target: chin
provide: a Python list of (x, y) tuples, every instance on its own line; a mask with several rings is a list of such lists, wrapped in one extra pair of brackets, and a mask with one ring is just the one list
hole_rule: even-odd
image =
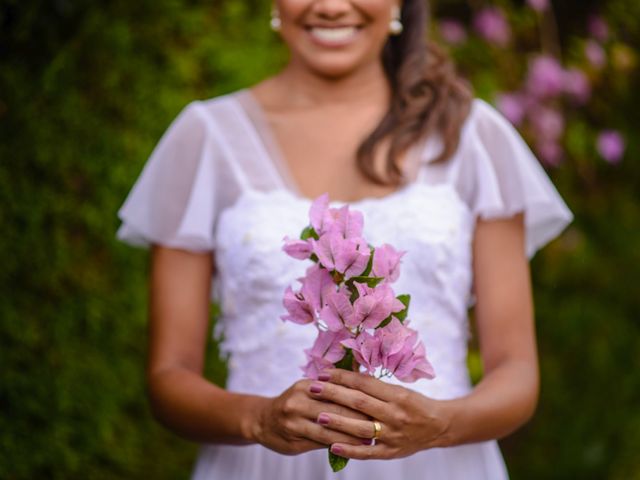
[(349, 75), (376, 61), (369, 52), (363, 52), (362, 49), (335, 51), (319, 51), (315, 49), (309, 52), (301, 51), (296, 52), (296, 60), (317, 75), (326, 78), (333, 78), (338, 79)]

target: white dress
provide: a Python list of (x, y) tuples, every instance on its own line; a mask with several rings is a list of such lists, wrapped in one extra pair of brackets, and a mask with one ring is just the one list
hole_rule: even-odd
[[(302, 197), (283, 161), (259, 106), (247, 90), (190, 104), (180, 114), (158, 144), (119, 213), (122, 223), (117, 237), (134, 245), (158, 244), (195, 251), (215, 251), (217, 273), (213, 281), (212, 298), (221, 302), (222, 314), (218, 327), (224, 335), (222, 350), (229, 355), (228, 390), (275, 397), (302, 376), (300, 367), (305, 361), (303, 350), (313, 344), (314, 327), (281, 322), (283, 290), (303, 274), (308, 263), (290, 258), (281, 250), (284, 235), (295, 237), (307, 223), (310, 199)], [(373, 245), (389, 243), (406, 252), (394, 291), (412, 295), (409, 317), (413, 328), (419, 331), (438, 377), (405, 385), (437, 400), (463, 396), (471, 390), (466, 361), (469, 336), (468, 308), (472, 302), (472, 241), (476, 218), (504, 218), (521, 211), (525, 212), (527, 254), (531, 257), (537, 249), (561, 232), (571, 220), (571, 214), (529, 149), (509, 123), (488, 104), (475, 99), (456, 153), (446, 164), (430, 164), (440, 145), (434, 140), (413, 148), (407, 167), (408, 182), (396, 192), (381, 198), (369, 198), (349, 204), (363, 212), (365, 220), (364, 237)], [(403, 459), (388, 461), (352, 461), (336, 475), (329, 468), (326, 449), (295, 456), (284, 456), (259, 446), (202, 445), (193, 473), (193, 479), (370, 480), (388, 478), (444, 480), (501, 480), (508, 476), (496, 441), (424, 451)]]

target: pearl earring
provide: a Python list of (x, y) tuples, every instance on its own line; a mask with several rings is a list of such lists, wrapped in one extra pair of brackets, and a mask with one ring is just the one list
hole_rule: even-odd
[(281, 31), (281, 21), (280, 17), (279, 12), (275, 7), (271, 11), (270, 27), (272, 31), (277, 32)]
[(392, 9), (392, 18), (390, 22), (389, 28), (392, 35), (400, 35), (403, 31), (403, 25), (400, 19), (401, 15), (399, 6), (394, 6)]

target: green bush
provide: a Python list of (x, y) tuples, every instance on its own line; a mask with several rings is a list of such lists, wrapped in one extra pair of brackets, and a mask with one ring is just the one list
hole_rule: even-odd
[[(0, 412), (0, 478), (186, 478), (197, 450), (157, 425), (150, 416), (145, 397), (143, 368), (146, 349), (146, 254), (116, 242), (117, 211), (159, 136), (181, 108), (193, 98), (207, 98), (249, 85), (282, 66), (286, 54), (268, 28), (269, 2), (149, 0), (100, 2), (82, 0), (63, 2), (5, 0), (0, 7), (0, 215), (4, 227), (0, 248), (5, 267), (0, 271)], [(640, 264), (640, 166), (633, 161), (640, 153), (633, 129), (640, 123), (638, 69), (603, 78), (588, 109), (571, 113), (566, 162), (551, 172), (577, 219), (567, 233), (535, 258), (533, 266), (543, 384), (539, 413), (526, 428), (502, 442), (513, 478), (640, 478), (640, 458), (635, 449), (640, 440), (640, 380), (638, 354), (640, 343), (638, 268)], [(468, 45), (451, 52), (486, 99), (520, 81), (521, 69), (508, 78), (501, 74), (512, 61), (524, 66), (516, 50), (487, 50), (474, 38)], [(600, 8), (618, 30), (620, 44), (638, 45), (640, 9), (634, 0), (609, 0)], [(623, 162), (615, 168), (598, 159), (593, 150), (594, 129), (611, 125), (626, 133), (629, 148)], [(570, 59), (579, 44), (586, 15), (585, 3), (574, 0), (557, 9), (562, 49)], [(442, 1), (436, 5), (436, 13), (468, 20), (473, 13), (464, 2)], [(531, 25), (520, 4), (497, 1), (507, 9), (518, 31), (527, 32)], [(213, 342), (209, 348), (208, 375), (221, 383), (225, 376)], [(526, 37), (518, 47), (533, 49), (535, 43)]]

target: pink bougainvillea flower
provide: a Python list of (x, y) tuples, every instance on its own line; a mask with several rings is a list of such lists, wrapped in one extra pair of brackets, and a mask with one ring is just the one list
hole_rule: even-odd
[(539, 141), (555, 141), (559, 139), (564, 132), (565, 126), (564, 118), (560, 112), (549, 107), (541, 105), (539, 105), (531, 109), (529, 117), (531, 125)]
[(616, 164), (619, 163), (623, 156), (626, 148), (624, 139), (619, 132), (612, 130), (607, 130), (599, 133), (597, 140), (597, 149), (601, 156), (608, 162), (612, 164)]
[(388, 244), (385, 244), (380, 247), (375, 248), (372, 265), (372, 274), (376, 277), (384, 277), (386, 282), (393, 283), (398, 279), (400, 272), (400, 262), (402, 257), (407, 252), (398, 252), (395, 248)]
[(540, 55), (531, 60), (529, 64), (527, 83), (527, 90), (533, 95), (538, 98), (548, 98), (556, 96), (562, 92), (565, 84), (565, 72), (558, 60), (551, 56), (545, 55)]
[(588, 24), (588, 28), (589, 34), (599, 41), (604, 42), (608, 39), (609, 35), (609, 27), (606, 21), (603, 17), (596, 15), (589, 17)]
[(315, 311), (319, 311), (325, 303), (325, 298), (333, 291), (335, 291), (335, 284), (329, 272), (318, 265), (313, 265), (307, 269), (305, 277), (299, 279), (302, 283), (301, 293), (305, 301), (307, 301)]
[(282, 249), (290, 256), (296, 259), (303, 260), (308, 259), (312, 252), (312, 247), (309, 241), (296, 239), (291, 239), (287, 236), (288, 237), (284, 237), (285, 244)]
[(376, 368), (381, 366), (380, 351), (380, 340), (374, 336), (363, 330), (356, 338), (352, 338), (342, 341), (342, 345), (348, 348), (351, 348), (355, 359), (369, 374), (373, 374)]
[(584, 49), (585, 56), (589, 62), (594, 68), (599, 69), (605, 66), (607, 59), (606, 54), (604, 50), (600, 44), (593, 40), (590, 40), (586, 42)]
[(376, 328), (379, 324), (393, 313), (399, 312), (405, 309), (404, 304), (396, 298), (392, 289), (387, 283), (383, 283), (373, 288), (359, 283), (355, 285), (358, 290), (359, 296), (354, 303), (354, 313), (353, 322), (355, 327), (360, 325), (364, 328)]
[(500, 111), (510, 122), (516, 126), (520, 126), (524, 119), (526, 113), (527, 103), (525, 96), (519, 93), (504, 93), (497, 96), (497, 106)]
[(463, 25), (458, 21), (451, 19), (442, 19), (439, 23), (439, 29), (442, 39), (447, 43), (451, 45), (459, 45), (463, 43), (467, 40), (467, 33)]
[(313, 251), (317, 255), (322, 266), (329, 270), (334, 270), (344, 274), (345, 278), (350, 278), (361, 274), (365, 269), (368, 263), (371, 252), (365, 241), (361, 238), (343, 238), (337, 231), (330, 231), (323, 234), (318, 241), (312, 240)]
[(504, 13), (500, 8), (494, 7), (488, 7), (481, 10), (474, 19), (473, 24), (474, 28), (479, 35), (490, 43), (503, 47), (507, 45), (511, 38), (511, 29)]
[(416, 346), (409, 356), (405, 356), (397, 369), (395, 370), (394, 375), (400, 380), (411, 383), (423, 378), (431, 379), (435, 378), (435, 371), (431, 363), (427, 360), (425, 348), (422, 342), (418, 342)]
[(356, 238), (360, 238), (363, 230), (364, 221), (362, 213), (358, 211), (350, 211), (348, 204), (338, 209), (330, 209), (333, 218), (333, 222), (330, 227), (332, 231), (339, 233), (344, 239)]
[(550, 166), (554, 167), (558, 166), (561, 162), (563, 158), (563, 150), (558, 141), (541, 141), (536, 144), (536, 151), (543, 163)]
[(584, 72), (577, 68), (573, 68), (566, 71), (564, 75), (564, 91), (578, 104), (584, 104), (591, 98), (591, 86), (588, 78)]
[(354, 309), (350, 300), (350, 296), (346, 289), (331, 292), (327, 295), (325, 304), (320, 313), (320, 317), (325, 323), (328, 329), (335, 332), (355, 326), (353, 319), (354, 317)]
[(412, 334), (413, 330), (410, 329), (402, 324), (397, 318), (393, 317), (390, 323), (384, 327), (376, 330), (375, 335), (380, 341), (380, 350), (382, 358), (387, 358), (400, 352), (405, 346), (406, 341)]
[(331, 368), (335, 368), (333, 363), (323, 358), (319, 358), (311, 357), (307, 353), (307, 363), (301, 368), (305, 377), (310, 379), (317, 380), (320, 373)]
[(346, 330), (342, 330), (337, 332), (327, 331), (320, 331), (312, 347), (304, 351), (309, 362), (303, 367), (303, 371), (308, 378), (317, 379), (318, 374), (322, 371), (328, 368), (332, 368), (334, 364), (338, 362), (343, 358), (346, 351), (342, 343), (351, 336), (350, 332)]
[(538, 12), (543, 12), (547, 10), (549, 6), (549, 0), (527, 0), (527, 5), (534, 10)]
[(407, 382), (414, 382), (420, 378), (435, 378), (435, 373), (433, 368), (426, 358), (424, 345), (418, 341), (418, 333), (402, 324), (395, 317), (390, 324), (375, 332), (380, 341), (380, 361), (383, 367), (401, 380)]
[(320, 331), (313, 346), (306, 351), (311, 357), (318, 358), (323, 358), (333, 363), (340, 361), (344, 357), (345, 351), (341, 343), (343, 341), (350, 337), (350, 332), (346, 330), (342, 330), (337, 332), (325, 331)]
[(316, 198), (311, 205), (309, 213), (311, 225), (319, 236), (325, 231), (325, 222), (330, 221), (330, 218), (327, 214), (329, 206), (329, 197), (327, 193), (324, 193)]
[(356, 238), (361, 237), (364, 223), (363, 214), (358, 211), (350, 211), (349, 206), (345, 205), (340, 208), (329, 208), (329, 195), (325, 193), (314, 200), (310, 208), (310, 215), (311, 225), (319, 236), (329, 232), (337, 232), (344, 238)]
[(280, 316), (283, 321), (290, 321), (299, 324), (305, 324), (312, 323), (315, 319), (315, 314), (312, 306), (304, 297), (302, 293), (293, 291), (290, 285), (288, 286), (284, 293), (283, 304), (289, 315)]

